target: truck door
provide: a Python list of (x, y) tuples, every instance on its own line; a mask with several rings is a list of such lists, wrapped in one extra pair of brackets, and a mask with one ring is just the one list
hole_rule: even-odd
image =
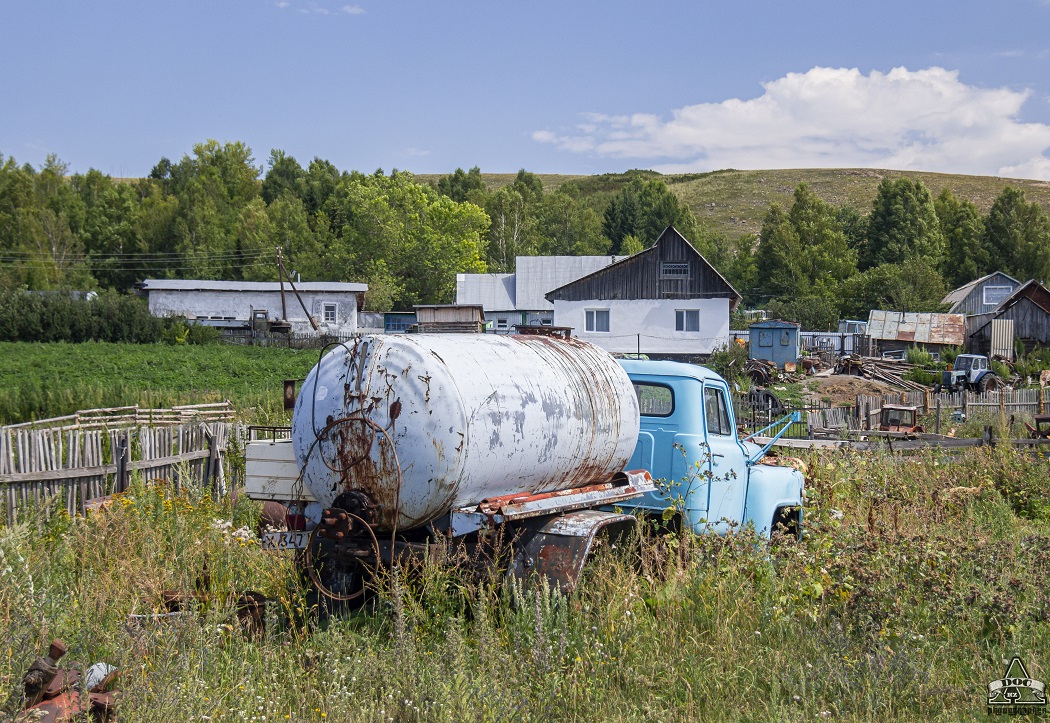
[(706, 443), (708, 450), (708, 468), (711, 475), (709, 491), (708, 518), (710, 530), (720, 533), (728, 532), (734, 525), (739, 525), (743, 518), (747, 487), (747, 469), (743, 449), (738, 440), (727, 387), (706, 381), (703, 387)]

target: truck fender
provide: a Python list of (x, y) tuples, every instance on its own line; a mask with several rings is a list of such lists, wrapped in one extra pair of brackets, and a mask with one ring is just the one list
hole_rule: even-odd
[(594, 549), (598, 538), (605, 538), (614, 543), (632, 529), (637, 521), (633, 515), (590, 509), (586, 509), (528, 521), (518, 528), (519, 535), (515, 544), (515, 553), (508, 574), (519, 582), (526, 582), (535, 575), (545, 578), (551, 586), (566, 594), (572, 592), (578, 583), (585, 562)]
[(765, 537), (770, 537), (772, 525), (781, 508), (802, 507), (803, 474), (793, 468), (767, 465), (752, 465), (749, 469), (749, 476), (743, 524), (751, 522), (756, 532)]

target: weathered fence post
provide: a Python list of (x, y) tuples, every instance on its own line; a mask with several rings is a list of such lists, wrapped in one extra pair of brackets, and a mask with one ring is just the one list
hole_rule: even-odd
[(125, 492), (129, 484), (129, 433), (126, 432), (120, 436), (115, 456), (117, 469), (115, 474), (114, 487), (114, 492)]
[(940, 433), (941, 409), (941, 398), (939, 394), (937, 396), (936, 413), (935, 432), (938, 436)]

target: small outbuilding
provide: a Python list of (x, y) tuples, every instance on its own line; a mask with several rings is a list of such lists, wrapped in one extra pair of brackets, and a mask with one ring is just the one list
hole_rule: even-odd
[(419, 333), (482, 333), (485, 324), (484, 311), (481, 305), (418, 305), (414, 306)]
[(887, 352), (905, 352), (912, 347), (918, 347), (931, 352), (939, 352), (948, 347), (962, 347), (965, 341), (966, 331), (965, 317), (961, 314), (920, 313), (916, 312), (901, 312), (881, 310), (872, 310), (869, 314), (867, 334), (868, 354), (874, 356)]
[(784, 369), (786, 364), (796, 364), (801, 354), (800, 339), (800, 324), (781, 320), (767, 320), (753, 323), (749, 327), (750, 349), (749, 354), (750, 358), (774, 363), (779, 369)]

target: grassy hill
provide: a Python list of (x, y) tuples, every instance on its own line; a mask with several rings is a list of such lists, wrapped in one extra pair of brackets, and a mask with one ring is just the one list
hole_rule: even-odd
[[(625, 173), (588, 176), (537, 174), (546, 188), (552, 190), (567, 182), (575, 182), (587, 197), (609, 197), (634, 177), (662, 177), (673, 192), (692, 209), (697, 218), (714, 230), (723, 232), (733, 237), (758, 232), (769, 205), (775, 201), (790, 205), (792, 193), (799, 183), (806, 182), (822, 198), (835, 205), (850, 204), (863, 214), (868, 213), (878, 185), (883, 178), (895, 179), (904, 176), (922, 181), (936, 197), (946, 186), (958, 196), (973, 201), (982, 213), (987, 213), (997, 195), (1008, 185), (1022, 188), (1029, 201), (1037, 201), (1050, 211), (1050, 183), (1043, 181), (923, 172), (909, 172), (875, 169), (787, 169), (742, 171), (729, 169), (700, 174), (662, 175), (649, 171), (629, 171)], [(482, 174), (489, 190), (513, 183), (516, 174)], [(438, 175), (419, 175), (421, 181), (437, 180)]]

